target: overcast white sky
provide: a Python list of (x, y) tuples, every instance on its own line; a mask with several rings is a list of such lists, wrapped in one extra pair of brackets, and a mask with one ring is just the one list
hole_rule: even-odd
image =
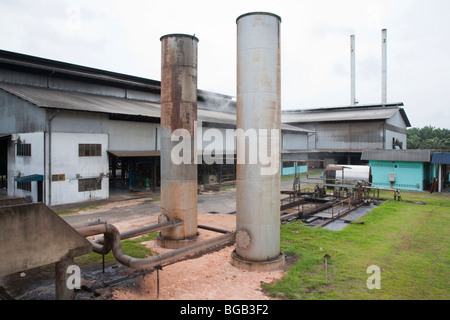
[(356, 36), (356, 97), (360, 104), (381, 103), (381, 29), (386, 28), (388, 35), (387, 81), (388, 102), (402, 102), (413, 127), (431, 126), (450, 129), (450, 1), (446, 0), (338, 0), (301, 1), (297, 0), (234, 0), (226, 1), (204, 0), (126, 0), (0, 0), (0, 49), (127, 74), (160, 81), (161, 36), (172, 33), (195, 34), (199, 39), (198, 88), (236, 96), (236, 17), (248, 12), (265, 11), (281, 16), (281, 44), (282, 110), (343, 106), (350, 105), (350, 34)]

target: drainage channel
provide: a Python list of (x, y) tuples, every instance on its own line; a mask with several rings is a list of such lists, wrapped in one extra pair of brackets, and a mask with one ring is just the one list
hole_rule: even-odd
[(379, 205), (380, 204), (370, 203), (370, 204), (358, 207), (347, 214), (323, 226), (322, 228), (335, 231), (338, 231), (343, 229), (351, 223), (367, 214), (367, 213), (371, 211)]
[(343, 229), (349, 224), (363, 216), (372, 210), (380, 204), (380, 200), (369, 199), (365, 199), (354, 197), (344, 199), (336, 197), (313, 198), (309, 196), (303, 196), (296, 199), (290, 199), (283, 204), (280, 209), (280, 218), (282, 222), (287, 222), (298, 219), (304, 222), (306, 226), (315, 227), (321, 227), (330, 230), (338, 231)]

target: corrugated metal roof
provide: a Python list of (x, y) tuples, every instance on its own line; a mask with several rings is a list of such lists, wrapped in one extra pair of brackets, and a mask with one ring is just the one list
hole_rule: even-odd
[(323, 109), (319, 112), (309, 112), (306, 110), (294, 112), (283, 112), (282, 117), (282, 122), (287, 123), (295, 123), (318, 122), (343, 121), (373, 120), (390, 119), (399, 109), (397, 108), (383, 107), (378, 108), (369, 108), (334, 110), (336, 109), (330, 110)]
[(33, 70), (33, 73), (41, 73), (46, 76), (50, 73), (65, 77), (94, 80), (110, 83), (126, 87), (136, 87), (145, 88), (148, 90), (160, 90), (160, 82), (155, 80), (146, 79), (142, 78), (99, 69), (92, 68), (64, 62), (26, 55), (8, 51), (0, 50), (0, 63), (4, 64), (9, 68), (25, 68), (28, 70)]
[[(159, 103), (108, 96), (77, 92), (52, 89), (41, 87), (18, 84), (6, 83), (0, 83), (0, 88), (7, 92), (14, 95), (39, 107), (46, 108), (105, 113), (153, 117), (160, 118), (161, 114), (161, 107)], [(210, 110), (198, 109), (198, 120), (207, 122), (227, 124), (236, 126), (236, 115), (228, 113)], [(286, 130), (300, 132), (313, 132), (308, 130), (290, 125), (282, 124), (282, 130)]]
[(450, 164), (450, 153), (448, 152), (446, 153), (437, 153), (433, 154), (432, 161), (433, 164)]
[(283, 123), (281, 125), (281, 129), (284, 131), (300, 132), (309, 133), (313, 133), (316, 131), (309, 130), (302, 128), (287, 124)]
[(375, 150), (363, 150), (361, 157), (361, 160), (367, 160), (390, 161), (395, 161), (418, 162), (430, 162), (433, 151), (426, 149), (402, 150), (385, 150), (377, 149)]
[(6, 83), (0, 83), (0, 88), (14, 95), (39, 107), (93, 112), (138, 115), (152, 117), (160, 117), (160, 105), (148, 102), (108, 96), (104, 96), (85, 93), (57, 90), (40, 87), (23, 85)]
[[(145, 101), (115, 97), (76, 92), (51, 89), (40, 87), (6, 83), (0, 83), (0, 88), (14, 95), (39, 107), (80, 111), (143, 116), (160, 118), (161, 114), (161, 107), (159, 103), (154, 103)], [(202, 121), (206, 121), (222, 123), (230, 123), (235, 124), (235, 115), (198, 109), (198, 119)]]

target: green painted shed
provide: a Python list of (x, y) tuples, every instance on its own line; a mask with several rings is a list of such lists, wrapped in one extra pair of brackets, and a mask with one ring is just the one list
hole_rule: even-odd
[(368, 161), (370, 168), (371, 166), (372, 181), (373, 187), (383, 188), (387, 188), (403, 190), (413, 190), (418, 191), (429, 190), (433, 179), (437, 177), (438, 171), (438, 167), (431, 163), (433, 150), (425, 150), (421, 149), (413, 150), (383, 150), (378, 149), (374, 150), (363, 150), (361, 160)]

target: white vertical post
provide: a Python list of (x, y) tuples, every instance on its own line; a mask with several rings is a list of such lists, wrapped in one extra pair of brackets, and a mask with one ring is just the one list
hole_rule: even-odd
[(383, 28), (382, 33), (382, 104), (386, 104), (387, 102), (387, 30)]
[(356, 104), (355, 88), (356, 84), (355, 79), (356, 78), (355, 74), (355, 35), (351, 35), (350, 39), (351, 41), (351, 88), (351, 104), (352, 106)]

